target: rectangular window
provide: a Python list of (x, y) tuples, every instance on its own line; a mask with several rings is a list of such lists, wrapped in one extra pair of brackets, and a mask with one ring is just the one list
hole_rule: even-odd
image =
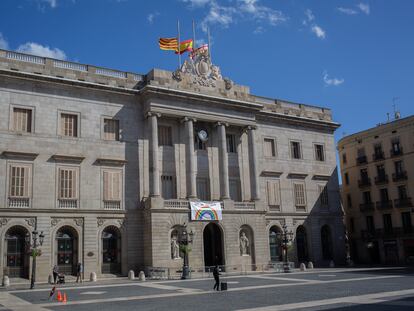
[(280, 206), (280, 181), (278, 180), (268, 180), (267, 183), (267, 201), (270, 208), (279, 208)]
[(325, 161), (324, 152), (324, 146), (320, 144), (315, 144), (315, 159), (318, 161)]
[(197, 190), (197, 197), (201, 200), (207, 201), (210, 200), (209, 188), (208, 179), (206, 178), (197, 178), (196, 184)]
[(301, 159), (301, 155), (300, 144), (299, 142), (291, 142), (291, 154), (292, 158), (297, 159)]
[(344, 173), (345, 183), (347, 185), (349, 185), (349, 177), (348, 173)]
[(347, 161), (346, 153), (343, 153), (342, 156), (342, 161), (344, 165), (345, 163), (346, 165)]
[(352, 207), (352, 199), (350, 194), (347, 194), (347, 205), (350, 210)]
[(407, 199), (408, 197), (407, 190), (405, 185), (400, 185), (402, 186), (398, 186), (398, 198), (401, 200)]
[(170, 199), (174, 199), (176, 198), (175, 183), (175, 177), (170, 175), (162, 175), (161, 177), (162, 193), (162, 197), (167, 200)]
[(119, 141), (119, 120), (113, 119), (104, 119), (104, 139), (106, 140)]
[(368, 180), (368, 173), (367, 169), (361, 169), (360, 172), (360, 176), (362, 181), (364, 181)]
[(121, 201), (122, 178), (122, 173), (119, 171), (104, 171), (103, 174), (103, 197), (104, 201)]
[(374, 145), (374, 160), (379, 160), (384, 159), (384, 155), (382, 150), (382, 146), (381, 143), (379, 143)]
[(404, 212), (401, 214), (402, 220), (402, 224), (404, 233), (411, 233), (412, 231), (411, 213), (409, 212)]
[(401, 161), (395, 161), (394, 163), (395, 169), (395, 173), (397, 176), (401, 176), (403, 173), (403, 162)]
[(230, 153), (236, 153), (237, 151), (236, 146), (236, 142), (235, 135), (229, 134), (226, 135), (227, 152)]
[(384, 231), (387, 232), (392, 232), (392, 221), (391, 214), (383, 214), (383, 221)]
[(393, 138), (391, 144), (392, 144), (392, 148), (391, 151), (392, 155), (397, 155), (401, 154), (402, 149), (400, 145), (400, 141), (399, 138)]
[(367, 204), (372, 203), (371, 198), (370, 191), (367, 191), (363, 192), (363, 200), (364, 204)]
[(389, 200), (388, 192), (387, 188), (382, 188), (384, 189), (380, 189), (380, 196), (381, 202), (388, 202)]
[(305, 187), (306, 186), (302, 183), (294, 183), (294, 190), (295, 206), (303, 207), (306, 206)]
[(77, 177), (76, 170), (74, 169), (64, 168), (60, 168), (59, 171), (59, 199), (76, 199), (77, 197)]
[(199, 135), (195, 135), (195, 139), (194, 144), (195, 150), (206, 150), (207, 148), (207, 143), (201, 140), (198, 136)]
[(319, 194), (320, 202), (321, 206), (326, 207), (329, 205), (328, 191), (327, 186), (322, 185), (318, 185)]
[(267, 157), (275, 157), (276, 153), (275, 148), (275, 141), (276, 140), (272, 139), (265, 138), (264, 141), (264, 156)]
[(30, 109), (26, 109), (13, 107), (13, 130), (19, 132), (25, 132), (29, 133), (31, 132), (32, 122), (32, 110)]
[(10, 177), (9, 196), (12, 197), (29, 197), (29, 167), (12, 165), (10, 168)]
[(359, 148), (357, 151), (357, 156), (360, 157), (364, 157), (365, 155), (365, 149), (363, 148)]
[(78, 116), (74, 114), (61, 113), (61, 134), (62, 136), (73, 137), (78, 137)]
[(375, 230), (375, 228), (373, 216), (366, 216), (366, 221), (367, 231), (373, 233)]
[(383, 164), (379, 165), (377, 165), (377, 174), (380, 179), (383, 179), (381, 178), (385, 177), (385, 168)]
[(241, 200), (241, 196), (240, 181), (238, 180), (229, 180), (229, 183), (230, 197), (233, 201), (240, 202)]
[(172, 130), (170, 126), (159, 126), (158, 129), (158, 142), (159, 146), (172, 146)]

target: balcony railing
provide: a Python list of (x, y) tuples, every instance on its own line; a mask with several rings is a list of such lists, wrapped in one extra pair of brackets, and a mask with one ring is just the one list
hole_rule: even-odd
[(105, 200), (103, 201), (104, 207), (104, 209), (116, 210), (120, 210), (121, 208), (121, 201), (119, 200)]
[(253, 202), (234, 202), (234, 208), (236, 209), (253, 210), (255, 209), (255, 203)]
[(385, 156), (384, 158), (384, 153), (382, 150), (381, 152), (377, 152), (373, 154), (373, 161), (375, 161), (384, 160)]
[(366, 164), (367, 162), (367, 156), (363, 155), (365, 156), (361, 156), (357, 157), (357, 165), (359, 165)]
[(403, 180), (407, 180), (408, 176), (407, 178), (407, 171), (400, 171), (402, 172), (394, 173), (392, 174), (393, 180), (394, 182)]
[(400, 149), (396, 149), (392, 148), (390, 151), (390, 153), (392, 157), (397, 156), (399, 156), (403, 154), (403, 148), (401, 147), (398, 148)]
[(189, 201), (187, 200), (174, 199), (170, 199), (168, 200), (164, 200), (164, 206), (165, 208), (180, 209), (189, 209)]
[(371, 185), (371, 181), (369, 177), (365, 177), (367, 178), (363, 178), (360, 180), (358, 180), (358, 183), (359, 187), (366, 187)]
[(395, 199), (394, 202), (395, 207), (399, 208), (412, 207), (412, 202), (410, 197), (406, 198), (400, 199)]
[(367, 202), (369, 203), (364, 203), (360, 204), (360, 210), (361, 212), (372, 211), (374, 210), (374, 203), (372, 202)]
[(376, 229), (372, 231), (364, 230), (361, 231), (361, 237), (366, 240), (369, 239), (393, 238), (401, 238), (414, 237), (414, 228), (412, 227), (392, 227), (388, 228), (382, 228)]
[(388, 183), (389, 179), (388, 181), (388, 175), (386, 174), (381, 174), (383, 175), (379, 175), (375, 177), (375, 183), (376, 185)]
[(30, 207), (30, 200), (29, 198), (21, 197), (9, 197), (8, 200), (8, 206), (11, 208), (26, 208)]
[(376, 209), (381, 210), (387, 209), (391, 209), (393, 208), (393, 204), (392, 200), (389, 200), (385, 201), (377, 201), (376, 204)]
[(76, 199), (59, 199), (58, 202), (58, 207), (64, 209), (76, 209), (78, 206), (78, 200)]

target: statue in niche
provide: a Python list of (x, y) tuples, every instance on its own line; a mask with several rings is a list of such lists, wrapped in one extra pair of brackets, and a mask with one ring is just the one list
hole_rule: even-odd
[(240, 251), (242, 256), (250, 255), (249, 254), (249, 240), (246, 235), (244, 231), (242, 231), (240, 237)]
[(171, 243), (171, 258), (174, 259), (178, 259), (180, 258), (179, 249), (179, 245), (176, 236), (172, 236)]

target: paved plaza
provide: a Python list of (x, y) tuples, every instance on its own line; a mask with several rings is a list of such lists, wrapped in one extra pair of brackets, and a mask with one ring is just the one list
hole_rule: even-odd
[(67, 294), (68, 302), (64, 303), (48, 300), (50, 286), (40, 285), (35, 290), (21, 289), (0, 290), (0, 310), (23, 310), (27, 311), (54, 310), (64, 311), (69, 310), (195, 310), (241, 310), (245, 311), (296, 310), (377, 310), (414, 310), (414, 271), (403, 268), (393, 268), (373, 269), (324, 269), (286, 274), (276, 273), (223, 277), (222, 281), (228, 282), (228, 290), (219, 292), (213, 291), (213, 279), (198, 279), (170, 281), (149, 281), (143, 282), (121, 279), (92, 283), (88, 282), (80, 285), (68, 284), (58, 289)]

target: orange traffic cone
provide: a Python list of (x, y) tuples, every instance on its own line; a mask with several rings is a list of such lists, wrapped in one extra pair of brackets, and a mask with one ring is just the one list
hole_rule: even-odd
[(57, 294), (57, 301), (61, 302), (62, 300), (62, 296), (60, 291), (58, 291)]
[(62, 302), (66, 303), (67, 301), (67, 297), (66, 293), (63, 294), (63, 298)]

